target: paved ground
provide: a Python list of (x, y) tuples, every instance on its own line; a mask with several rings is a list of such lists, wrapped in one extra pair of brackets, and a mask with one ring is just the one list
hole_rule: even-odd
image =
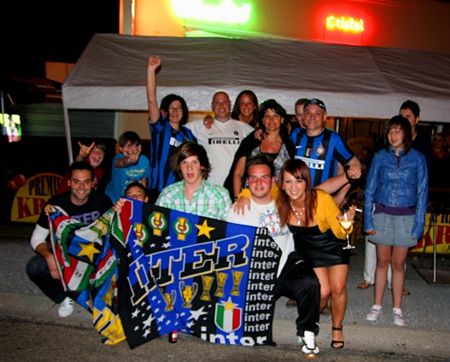
[[(321, 360), (395, 360), (450, 361), (450, 285), (428, 285), (411, 266), (413, 258), (408, 259), (406, 283), (413, 295), (404, 298), (403, 310), (408, 324), (406, 328), (393, 326), (390, 310), (391, 302), (390, 295), (386, 294), (385, 313), (380, 321), (374, 324), (365, 320), (365, 315), (372, 302), (373, 287), (365, 290), (355, 289), (362, 276), (363, 254), (363, 243), (359, 243), (352, 258), (348, 284), (349, 292), (349, 299), (344, 331), (346, 340), (345, 351), (335, 351), (330, 348), (330, 316), (325, 314), (321, 318), (321, 331), (317, 341), (322, 349)], [(87, 312), (78, 307), (73, 315), (65, 319), (58, 318), (55, 307), (27, 278), (24, 272), (25, 263), (33, 254), (29, 246), (27, 239), (31, 231), (29, 227), (0, 226), (0, 268), (2, 277), (0, 283), (0, 344), (13, 350), (19, 361), (22, 353), (26, 353), (23, 345), (19, 348), (13, 346), (20, 338), (16, 336), (22, 330), (27, 330), (27, 335), (37, 329), (57, 331), (61, 328), (67, 328), (66, 333), (78, 333), (79, 329), (86, 331), (79, 333), (91, 336), (85, 350), (88, 351), (92, 342), (99, 343), (99, 351), (105, 350), (93, 328)], [(296, 316), (295, 308), (286, 308), (284, 298), (277, 302), (274, 325), (274, 338), (279, 345), (275, 348), (255, 349), (260, 360), (278, 360), (292, 358), (299, 353), (295, 346), (296, 341), (294, 323)], [(202, 353), (202, 357), (211, 356), (210, 360), (222, 360), (219, 355), (213, 353), (217, 347), (188, 336), (182, 335), (182, 341), (186, 340), (190, 349), (192, 342)], [(247, 349), (234, 351), (225, 349), (227, 357), (237, 360), (250, 360), (253, 353), (247, 353)], [(157, 346), (152, 342), (142, 346), (146, 350), (152, 350)], [(21, 327), (7, 328), (8, 324), (14, 322)], [(135, 352), (139, 348), (133, 351), (133, 356), (140, 360), (140, 354)], [(187, 360), (192, 360), (180, 350), (180, 355)], [(118, 350), (128, 350), (127, 344), (122, 345)], [(177, 343), (177, 350), (182, 348), (183, 343)], [(109, 359), (109, 353), (105, 353), (104, 357)], [(166, 347), (157, 350), (164, 351)]]

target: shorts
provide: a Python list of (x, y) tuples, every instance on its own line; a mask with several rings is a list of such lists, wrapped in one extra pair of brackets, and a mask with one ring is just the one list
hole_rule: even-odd
[(417, 240), (412, 233), (415, 215), (390, 215), (383, 213), (377, 213), (373, 215), (373, 220), (376, 233), (375, 235), (368, 235), (369, 241), (379, 245), (383, 245), (401, 247), (412, 247), (417, 244)]

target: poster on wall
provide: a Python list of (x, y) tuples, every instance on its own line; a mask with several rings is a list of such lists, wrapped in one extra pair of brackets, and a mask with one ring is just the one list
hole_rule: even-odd
[[(411, 249), (411, 252), (423, 253), (433, 253), (433, 239), (436, 243), (436, 252), (439, 254), (450, 254), (450, 214), (442, 213), (437, 214), (427, 213), (426, 218), (425, 229), (423, 237), (419, 241), (415, 248)], [(435, 217), (435, 228), (432, 222)]]
[(39, 173), (27, 179), (21, 178), (18, 189), (12, 202), (10, 220), (14, 222), (36, 223), (43, 206), (48, 200), (55, 195), (63, 176), (53, 173)]

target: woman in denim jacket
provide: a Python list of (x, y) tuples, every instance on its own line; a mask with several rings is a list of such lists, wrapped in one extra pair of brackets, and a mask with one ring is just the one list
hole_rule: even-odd
[(411, 127), (409, 121), (401, 116), (395, 116), (387, 123), (385, 131), (385, 143), (388, 147), (376, 153), (370, 167), (366, 183), (364, 205), (364, 228), (370, 241), (376, 244), (377, 258), (377, 264), (375, 278), (374, 304), (365, 318), (370, 321), (375, 321), (380, 317), (386, 283), (388, 266), (391, 265), (393, 273), (392, 282), (393, 308), (394, 324), (400, 326), (406, 326), (401, 309), (406, 259), (409, 248), (415, 246), (423, 233), (428, 200), (428, 175), (425, 157), (419, 152), (411, 148)]

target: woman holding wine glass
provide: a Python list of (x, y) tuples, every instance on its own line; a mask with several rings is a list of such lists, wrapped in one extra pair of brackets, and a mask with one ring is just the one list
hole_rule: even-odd
[(350, 250), (346, 248), (346, 231), (340, 224), (339, 218), (343, 217), (353, 223), (355, 212), (355, 207), (350, 207), (343, 216), (332, 196), (321, 190), (312, 188), (311, 179), (307, 165), (301, 159), (291, 159), (286, 161), (281, 169), (278, 181), (279, 193), (276, 200), (282, 226), (287, 224), (294, 237), (296, 253), (312, 266), (321, 284), (321, 311), (330, 304), (332, 323), (332, 335), (331, 348), (344, 348), (343, 329), (342, 325), (345, 314), (347, 301), (347, 282)]

